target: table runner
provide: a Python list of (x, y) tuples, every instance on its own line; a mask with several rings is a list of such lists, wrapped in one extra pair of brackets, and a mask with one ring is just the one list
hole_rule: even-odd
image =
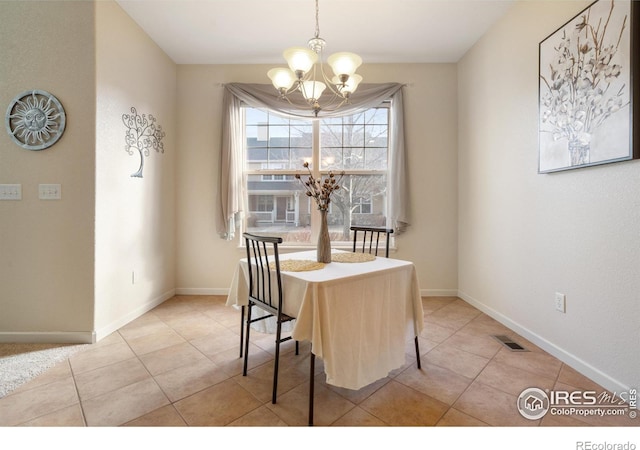
[(343, 252), (345, 253), (336, 253), (332, 254), (332, 262), (349, 263), (357, 263), (370, 262), (375, 260), (376, 256), (371, 254), (365, 253)]

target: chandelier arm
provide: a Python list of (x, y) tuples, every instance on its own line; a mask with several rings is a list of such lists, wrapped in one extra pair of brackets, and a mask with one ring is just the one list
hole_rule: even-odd
[(290, 105), (295, 106), (296, 106), (295, 104), (291, 102), (291, 101), (287, 95), (283, 95), (278, 98), (281, 100), (286, 100)]
[(336, 96), (340, 96), (340, 97), (344, 98), (344, 96), (341, 91), (345, 84), (337, 85), (331, 81), (332, 80), (326, 76), (324, 69), (324, 63), (320, 62), (320, 70), (322, 77), (330, 91)]
[[(343, 106), (344, 105), (349, 103), (349, 102), (348, 98), (337, 96), (333, 96), (331, 100), (331, 101), (321, 108), (322, 111), (329, 112), (333, 112), (337, 110)], [(335, 101), (339, 98), (342, 100), (334, 106)]]
[[(320, 74), (325, 84), (329, 89), (332, 95), (328, 102), (321, 106), (318, 99), (313, 99), (309, 98), (307, 102), (314, 109), (314, 114), (317, 118), (319, 111), (334, 111), (338, 109), (343, 105), (348, 102), (348, 96), (343, 95), (340, 91), (340, 88), (334, 89), (335, 84), (327, 77), (324, 71), (324, 65), (321, 61), (321, 63), (314, 65), (313, 71), (307, 73), (308, 77), (315, 81), (317, 78), (317, 67), (319, 66)], [(304, 90), (304, 85), (301, 85), (301, 90)], [(305, 98), (309, 97), (305, 93)], [(311, 77), (311, 72), (314, 75)], [(340, 100), (338, 104), (338, 99)]]

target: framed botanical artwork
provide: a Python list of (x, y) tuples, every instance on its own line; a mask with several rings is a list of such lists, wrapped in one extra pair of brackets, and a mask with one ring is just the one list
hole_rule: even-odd
[(640, 2), (631, 0), (597, 0), (541, 42), (539, 48), (539, 173), (546, 173), (640, 158), (640, 123), (640, 112), (640, 28), (639, 24)]

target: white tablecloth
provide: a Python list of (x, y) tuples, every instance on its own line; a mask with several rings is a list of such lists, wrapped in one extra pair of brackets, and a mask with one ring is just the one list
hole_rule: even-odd
[[(282, 272), (284, 293), (283, 300), (283, 309), (286, 314), (297, 318), (292, 334), (293, 338), (299, 341), (310, 341), (313, 353), (324, 361), (327, 383), (350, 389), (359, 389), (386, 376), (405, 362), (405, 348), (407, 340), (419, 334), (423, 327), (423, 313), (419, 285), (414, 265), (406, 261), (378, 257), (374, 261), (359, 263), (330, 263), (320, 270), (301, 272)], [(238, 263), (226, 305), (246, 305), (248, 301), (247, 263), (245, 258)], [(290, 259), (315, 260), (316, 251), (280, 254), (280, 260)]]

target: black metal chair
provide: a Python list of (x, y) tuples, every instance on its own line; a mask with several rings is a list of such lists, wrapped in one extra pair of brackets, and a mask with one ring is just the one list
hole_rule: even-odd
[[(367, 252), (376, 256), (378, 255), (378, 251), (381, 234), (385, 239), (385, 258), (389, 257), (390, 236), (393, 232), (393, 229), (381, 227), (351, 226), (349, 230), (353, 231), (353, 252), (359, 251), (363, 253)], [(416, 335), (415, 340), (415, 349), (418, 369), (421, 369), (421, 363), (418, 338)], [(358, 235), (359, 231), (363, 233), (361, 242), (359, 240)], [(359, 241), (362, 244), (360, 248)]]
[[(376, 255), (377, 257), (381, 234), (385, 239), (384, 243), (385, 245), (385, 257), (389, 257), (390, 236), (393, 232), (393, 229), (391, 229), (380, 227), (356, 226), (351, 226), (350, 229), (353, 233), (353, 252), (359, 251), (363, 253), (368, 253)], [(363, 233), (361, 241), (359, 240), (358, 235), (359, 232)], [(359, 244), (359, 243), (361, 243), (361, 248)]]
[[(296, 319), (282, 313), (283, 294), (278, 247), (282, 242), (282, 238), (252, 235), (248, 233), (244, 233), (247, 256), (249, 281), (249, 287), (245, 335), (243, 344), (242, 327), (241, 325), (241, 348), (244, 343), (244, 357), (243, 376), (247, 376), (249, 345), (251, 324), (275, 316), (276, 323), (275, 354), (272, 403), (276, 404), (279, 359), (281, 343), (292, 339), (292, 336), (282, 337), (282, 323)], [(264, 316), (252, 318), (252, 311), (254, 306), (259, 308), (266, 312)], [(296, 341), (296, 354), (298, 354), (298, 346)], [(244, 307), (241, 315), (244, 317)]]

